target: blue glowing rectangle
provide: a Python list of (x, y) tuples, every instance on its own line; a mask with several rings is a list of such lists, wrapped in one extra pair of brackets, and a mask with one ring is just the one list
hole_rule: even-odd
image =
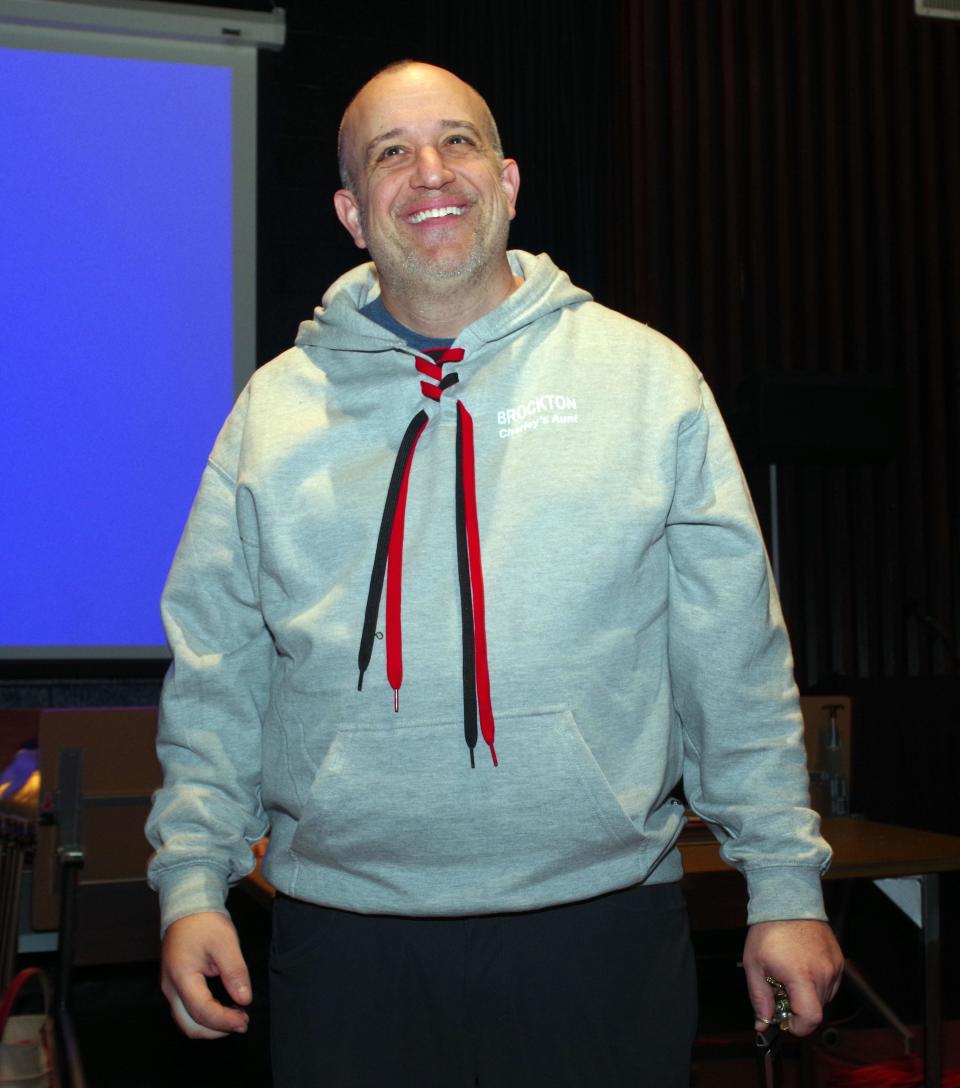
[(165, 644), (158, 613), (158, 598), (208, 450), (234, 397), (232, 71), (231, 67), (0, 47), (0, 524), (0, 643), (9, 648), (56, 648), (58, 652), (140, 651)]

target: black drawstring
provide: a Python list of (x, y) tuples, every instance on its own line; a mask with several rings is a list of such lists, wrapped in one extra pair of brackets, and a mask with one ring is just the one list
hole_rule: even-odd
[(410, 422), (406, 430), (397, 453), (389, 485), (381, 521), (367, 599), (358, 659), (359, 671), (358, 690), (362, 690), (363, 676), (370, 663), (380, 605), (387, 562), (390, 537), (399, 494), (410, 452), (421, 430), (428, 420), (427, 412), (421, 410)]
[(461, 416), (458, 411), (457, 424), (456, 469), (456, 525), (458, 572), (461, 606), (464, 727), (465, 740), (469, 750), (471, 768), (475, 768), (475, 749), (478, 735), (473, 608), (466, 526), (463, 462), (463, 429)]

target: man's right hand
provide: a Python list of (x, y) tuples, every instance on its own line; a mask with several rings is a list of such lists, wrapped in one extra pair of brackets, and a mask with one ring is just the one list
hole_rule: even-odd
[(182, 1031), (191, 1038), (206, 1039), (220, 1038), (232, 1033), (245, 1033), (250, 1017), (240, 1009), (227, 1007), (215, 1000), (207, 984), (207, 978), (219, 976), (230, 999), (245, 1007), (253, 998), (248, 970), (242, 956), (236, 931), (228, 916), (213, 912), (204, 912), (183, 917), (170, 925), (163, 939), (161, 963), (161, 988), (170, 1005), (173, 1018)]

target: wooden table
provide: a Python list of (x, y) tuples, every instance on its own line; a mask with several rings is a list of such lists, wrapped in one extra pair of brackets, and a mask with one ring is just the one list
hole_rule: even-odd
[[(924, 1084), (930, 1088), (940, 1088), (942, 1080), (942, 1033), (939, 880), (940, 873), (960, 870), (960, 837), (901, 827), (851, 817), (824, 819), (822, 832), (834, 851), (833, 863), (826, 876), (827, 880), (871, 879), (914, 921), (922, 933), (925, 1009)], [(718, 844), (706, 842), (681, 843), (681, 850), (687, 879), (695, 885), (731, 871), (720, 858)]]

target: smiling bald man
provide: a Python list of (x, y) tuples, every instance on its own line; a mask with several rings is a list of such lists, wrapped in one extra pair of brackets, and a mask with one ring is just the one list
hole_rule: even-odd
[[(270, 998), (276, 1088), (425, 1086), (687, 1086), (695, 1017), (695, 982), (676, 843), (685, 819), (676, 787), (715, 830), (724, 856), (748, 881), (747, 984), (757, 1017), (773, 1017), (772, 974), (788, 989), (794, 1032), (811, 1032), (837, 985), (843, 961), (824, 916), (819, 880), (830, 856), (809, 806), (800, 714), (788, 641), (751, 502), (723, 424), (701, 375), (676, 344), (596, 303), (545, 256), (506, 250), (519, 189), (518, 164), (503, 155), (492, 113), (476, 91), (447, 70), (405, 60), (374, 76), (345, 110), (335, 214), (370, 260), (337, 280), (289, 350), (256, 373), (217, 438), (163, 596), (163, 614), (174, 661), (164, 685), (159, 750), (166, 775), (148, 826), (164, 921), (163, 988), (180, 1028), (198, 1039), (245, 1031), (251, 983), (224, 903), (228, 886), (251, 871), (250, 844), (270, 834), (264, 872), (276, 888)], [(219, 975), (231, 1001), (215, 1001), (206, 983)]]

